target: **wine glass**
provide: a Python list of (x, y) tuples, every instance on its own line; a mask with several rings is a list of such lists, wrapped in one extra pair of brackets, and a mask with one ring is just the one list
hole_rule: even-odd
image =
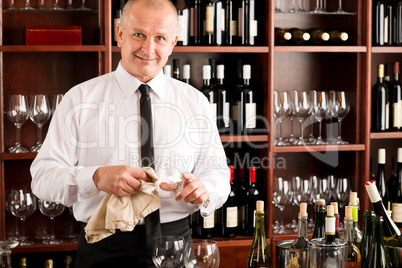
[(280, 8), (280, 0), (276, 0), (275, 3), (276, 3), (275, 6), (275, 10), (273, 11), (278, 12), (282, 12), (282, 10)]
[(313, 201), (314, 204), (316, 200), (320, 199), (324, 199), (327, 203), (330, 201), (331, 193), (330, 188), (329, 181), (328, 177), (318, 177), (314, 175), (312, 176), (311, 177), (311, 185)]
[(342, 8), (342, 0), (338, 0), (338, 4), (337, 13), (345, 13), (345, 12)]
[(183, 267), (184, 261), (184, 247), (185, 242), (183, 236), (156, 236), (155, 240), (152, 257), (153, 262), (156, 267)]
[(19, 242), (14, 240), (0, 240), (0, 252), (1, 256), (0, 261), (0, 267), (5, 268), (11, 268), (11, 253), (14, 248), (19, 245)]
[(336, 94), (337, 97), (335, 102), (334, 105), (335, 106), (337, 111), (338, 127), (338, 131), (337, 144), (348, 144), (348, 142), (347, 141), (343, 141), (341, 137), (341, 123), (342, 121), (350, 111), (350, 103), (348, 102), (347, 95), (345, 91), (337, 91)]
[(14, 146), (8, 149), (12, 153), (24, 153), (29, 152), (27, 148), (21, 146), (20, 141), (20, 132), (21, 126), (25, 123), (28, 118), (29, 113), (28, 109), (28, 105), (27, 96), (20, 94), (10, 95), (9, 108), (7, 112), (7, 116), (12, 123), (16, 126), (16, 141)]
[(68, 0), (68, 4), (67, 9), (71, 10), (74, 9), (72, 4), (72, 0)]
[(42, 128), (45, 123), (49, 120), (51, 113), (48, 97), (47, 95), (43, 94), (36, 94), (31, 96), (30, 107), (30, 118), (32, 122), (36, 124), (37, 128), (37, 140), (36, 145), (30, 148), (31, 153), (32, 152), (38, 152), (40, 149), (42, 145)]
[[(285, 207), (285, 206), (290, 204), (291, 200), (289, 181), (281, 177), (279, 177), (274, 180), (273, 191), (273, 201), (275, 205), (279, 208), (282, 213)], [(284, 227), (283, 223), (283, 217), (281, 217), (279, 229), (273, 231), (276, 233), (281, 234), (285, 234), (290, 232)]]
[(68, 207), (68, 216), (69, 214), (68, 221), (68, 229), (67, 233), (63, 234), (62, 237), (71, 239), (72, 242), (77, 242), (78, 244), (78, 240), (79, 234), (74, 232), (74, 220), (73, 211), (72, 207)]
[(26, 218), (32, 215), (36, 209), (36, 199), (34, 195), (30, 192), (24, 189), (16, 189), (11, 191), (9, 196), (10, 210), (13, 215), (21, 220), (21, 234), (20, 245), (31, 245), (35, 242), (29, 241), (25, 235), (25, 222)]
[(328, 143), (324, 141), (321, 136), (322, 130), (322, 121), (327, 115), (329, 111), (329, 108), (327, 96), (326, 92), (322, 91), (320, 92), (316, 91), (312, 91), (312, 97), (311, 101), (312, 109), (312, 114), (314, 117), (319, 123), (319, 135), (315, 143), (315, 144), (319, 145), (323, 144), (327, 144)]
[(85, 6), (85, 0), (82, 0), (81, 7), (80, 6), (79, 10), (91, 10)]
[(298, 11), (296, 10), (295, 5), (295, 0), (291, 0), (291, 6), (289, 10), (290, 13), (294, 13)]
[(44, 1), (46, 0), (41, 0), (40, 4), (40, 8), (38, 9), (42, 10), (46, 9), (44, 5)]
[(12, 0), (11, 0), (10, 7), (7, 9), (12, 10), (16, 10), (14, 2), (16, 1)]
[(203, 239), (194, 239), (187, 242), (185, 249), (184, 260), (185, 258), (185, 267), (188, 268), (200, 267), (213, 268), (218, 268), (220, 263), (220, 256), (218, 247), (217, 242), (213, 240)]
[(63, 240), (61, 240), (55, 239), (54, 221), (55, 217), (59, 216), (64, 211), (65, 207), (65, 206), (60, 203), (42, 200), (39, 200), (39, 209), (41, 213), (45, 216), (49, 217), (52, 223), (50, 238), (42, 241), (45, 244), (58, 244), (63, 243)]
[(26, 10), (33, 10), (34, 9), (30, 4), (29, 0), (26, 0), (26, 4), (24, 8)]
[(290, 105), (290, 101), (287, 92), (282, 92), (274, 91), (274, 117), (279, 121), (280, 127), (280, 135), (275, 145), (280, 146), (289, 145), (289, 143), (288, 143), (283, 140), (282, 133), (282, 123), (285, 118), (290, 114), (291, 110)]
[(51, 114), (54, 115), (55, 112), (63, 98), (64, 95), (62, 94), (57, 94), (53, 97), (52, 108)]
[[(10, 188), (6, 190), (5, 195), (5, 205), (6, 211), (10, 212), (11, 214), (10, 201), (10, 193), (14, 191), (16, 189), (12, 188)], [(18, 220), (19, 219), (15, 218), (15, 228), (14, 233), (12, 236), (8, 236), (7, 239), (10, 240), (17, 240), (17, 241), (21, 239), (20, 232), (19, 234)]]
[(347, 204), (348, 204), (349, 199), (351, 190), (351, 187), (350, 182), (348, 177), (339, 177), (341, 178), (337, 178), (335, 188), (334, 190), (336, 199), (340, 208), (341, 216), (344, 211), (343, 207)]
[(63, 8), (59, 6), (59, 0), (55, 0), (55, 4), (53, 8), (53, 10), (62, 10)]
[(293, 91), (291, 94), (292, 113), (296, 116), (300, 124), (300, 135), (298, 139), (294, 144), (297, 145), (304, 145), (305, 143), (303, 136), (303, 123), (310, 113), (310, 107), (309, 96), (308, 92), (303, 92)]

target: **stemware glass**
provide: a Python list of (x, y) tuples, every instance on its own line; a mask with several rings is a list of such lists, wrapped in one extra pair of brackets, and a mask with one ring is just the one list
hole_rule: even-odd
[(82, 0), (81, 7), (80, 6), (79, 10), (90, 10), (90, 9), (86, 7), (85, 2), (85, 0)]
[(329, 181), (328, 177), (318, 177), (314, 175), (312, 176), (311, 177), (311, 182), (313, 202), (314, 204), (316, 200), (320, 199), (324, 199), (327, 204), (330, 200), (331, 194), (330, 188)]
[(305, 9), (305, 0), (299, 0), (298, 3), (298, 7), (297, 12), (303, 12), (307, 11)]
[(28, 0), (26, 0), (26, 3), (24, 9), (27, 10), (33, 10), (34, 8), (30, 5), (30, 1)]
[(72, 4), (72, 0), (68, 0), (68, 4), (67, 9), (71, 10), (74, 9)]
[(280, 0), (275, 0), (275, 10), (273, 11), (278, 12), (282, 12), (282, 10), (280, 8)]
[(341, 178), (337, 178), (335, 188), (334, 190), (336, 199), (340, 208), (340, 214), (343, 215), (344, 211), (343, 207), (347, 204), (348, 204), (349, 199), (351, 190), (351, 187), (350, 182), (348, 177), (339, 177)]
[(203, 267), (214, 268), (218, 268), (220, 263), (220, 256), (218, 247), (217, 242), (213, 240), (201, 239), (193, 239), (195, 240), (188, 241), (185, 248), (185, 252), (184, 256), (185, 262), (185, 267), (188, 268)]
[(348, 144), (348, 142), (341, 139), (341, 123), (342, 121), (350, 111), (350, 104), (347, 98), (347, 95), (345, 91), (337, 91), (336, 94), (337, 98), (336, 99), (335, 105), (337, 108), (338, 129), (337, 145), (338, 144)]
[(280, 146), (289, 145), (289, 143), (288, 143), (283, 140), (282, 133), (282, 123), (285, 118), (290, 114), (291, 110), (290, 105), (290, 101), (287, 92), (282, 92), (274, 91), (274, 117), (279, 121), (280, 127), (280, 134), (278, 139), (275, 145)]
[(62, 10), (63, 8), (59, 6), (59, 0), (55, 0), (55, 3), (53, 9), (56, 10)]
[(289, 10), (290, 13), (294, 13), (298, 11), (297, 10), (295, 7), (295, 0), (291, 0), (291, 6)]
[(292, 112), (296, 117), (300, 124), (300, 135), (298, 139), (294, 142), (294, 144), (299, 145), (304, 145), (305, 143), (303, 136), (303, 123), (310, 113), (310, 105), (308, 92), (303, 92), (293, 91), (291, 95)]
[(26, 218), (32, 215), (36, 209), (36, 199), (34, 195), (30, 192), (24, 189), (16, 189), (11, 191), (9, 196), (10, 210), (13, 215), (21, 220), (21, 234), (20, 245), (30, 245), (34, 243), (33, 241), (29, 241), (25, 235), (25, 222)]
[(27, 148), (21, 146), (20, 141), (20, 132), (21, 126), (25, 123), (28, 118), (29, 113), (28, 109), (29, 109), (27, 98), (25, 95), (20, 94), (10, 95), (9, 108), (7, 112), (7, 116), (12, 123), (16, 126), (16, 141), (14, 146), (8, 149), (12, 153), (24, 153), (29, 152)]
[(62, 237), (71, 239), (72, 242), (77, 242), (78, 244), (78, 240), (79, 234), (74, 232), (74, 220), (73, 211), (72, 207), (68, 207), (68, 216), (69, 214), (68, 221), (68, 229), (67, 233), (63, 234)]
[[(6, 190), (5, 195), (5, 205), (6, 211), (10, 212), (12, 215), (11, 211), (10, 204), (10, 193), (16, 190), (14, 188), (10, 188)], [(19, 234), (18, 220), (19, 219), (15, 218), (15, 228), (14, 233), (12, 236), (8, 236), (7, 239), (10, 240), (17, 240), (17, 241), (21, 239), (20, 232)]]
[(44, 1), (46, 0), (41, 0), (40, 4), (40, 8), (38, 8), (42, 10), (46, 9), (44, 5)]
[(185, 242), (183, 236), (156, 236), (155, 240), (152, 257), (153, 262), (156, 267), (183, 267), (184, 261), (184, 250)]
[(1, 254), (0, 261), (0, 267), (5, 268), (11, 268), (11, 253), (14, 248), (19, 245), (19, 242), (18, 241), (10, 240), (0, 240), (0, 256)]
[(338, 4), (337, 13), (345, 13), (345, 12), (342, 8), (342, 0), (338, 0)]
[(10, 7), (7, 9), (12, 10), (16, 10), (14, 2), (16, 1), (12, 0), (11, 0)]
[(41, 213), (45, 216), (49, 217), (51, 221), (51, 231), (50, 238), (42, 241), (45, 244), (58, 244), (63, 243), (63, 240), (59, 240), (55, 238), (54, 221), (55, 217), (59, 216), (64, 211), (65, 207), (65, 206), (60, 203), (42, 200), (39, 200), (39, 209)]
[[(280, 209), (281, 213), (282, 213), (285, 207), (285, 206), (290, 204), (291, 200), (289, 181), (281, 177), (279, 177), (274, 180), (273, 193), (273, 201), (276, 206)], [(279, 228), (280, 229), (274, 230), (275, 233), (282, 234), (290, 233), (289, 232), (285, 227), (283, 223), (283, 218), (282, 216), (280, 220), (281, 222)]]
[(335, 137), (333, 136), (336, 135), (337, 137), (337, 130), (334, 126), (334, 121), (337, 117), (338, 112), (338, 108), (336, 104), (337, 100), (336, 101), (337, 97), (336, 91), (331, 90), (328, 94), (328, 98), (329, 110), (328, 115), (329, 125), (329, 129), (327, 133), (327, 142), (331, 144), (336, 144), (337, 142)]
[(32, 122), (36, 124), (37, 128), (37, 140), (36, 145), (30, 148), (31, 153), (32, 152), (38, 152), (40, 149), (42, 145), (42, 128), (45, 123), (49, 120), (51, 113), (48, 97), (47, 95), (43, 94), (36, 94), (31, 96), (30, 107), (30, 118)]
[(312, 91), (312, 97), (311, 101), (312, 107), (312, 113), (315, 119), (318, 121), (319, 125), (319, 135), (315, 144), (319, 145), (322, 144), (327, 144), (322, 138), (322, 120), (325, 119), (329, 111), (329, 108), (327, 96), (326, 92), (322, 91), (320, 92), (316, 91)]
[(52, 108), (51, 113), (53, 116), (55, 112), (58, 107), (64, 96), (63, 94), (58, 94), (54, 95), (52, 103)]

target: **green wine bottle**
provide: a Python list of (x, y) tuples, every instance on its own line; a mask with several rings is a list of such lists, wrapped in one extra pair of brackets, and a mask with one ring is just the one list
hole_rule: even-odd
[(256, 201), (255, 227), (253, 241), (249, 253), (247, 263), (248, 268), (257, 268), (263, 267), (272, 268), (272, 260), (269, 249), (267, 244), (265, 232), (264, 206), (264, 201)]
[(307, 225), (308, 218), (307, 207), (307, 203), (301, 203), (300, 206), (300, 210), (298, 218), (298, 235), (296, 239), (292, 242), (291, 247), (293, 249), (307, 249), (308, 245), (308, 234), (307, 230), (308, 224)]
[(315, 224), (312, 238), (325, 238), (325, 219), (326, 211), (325, 200), (323, 199), (317, 199), (315, 202)]
[(361, 267), (364, 267), (364, 264), (368, 257), (370, 245), (371, 245), (373, 239), (372, 226), (372, 221), (375, 216), (376, 216), (374, 212), (370, 210), (366, 210), (364, 213), (364, 223), (363, 236), (362, 241), (360, 246), (361, 258)]
[(361, 255), (360, 251), (353, 241), (353, 222), (352, 211), (352, 207), (348, 206), (345, 207), (344, 228), (345, 238), (347, 243), (348, 257), (347, 255), (348, 265), (349, 268), (356, 267), (360, 267), (361, 265)]
[(366, 261), (365, 260), (364, 268), (386, 268), (390, 267), (388, 258), (385, 250), (385, 246), (383, 238), (383, 216), (377, 216), (373, 218), (373, 227), (372, 231), (374, 235), (369, 251), (370, 253)]

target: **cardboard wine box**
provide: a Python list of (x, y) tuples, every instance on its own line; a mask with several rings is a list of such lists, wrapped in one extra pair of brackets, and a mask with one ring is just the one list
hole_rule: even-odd
[(26, 26), (26, 45), (82, 45), (82, 41), (81, 26)]

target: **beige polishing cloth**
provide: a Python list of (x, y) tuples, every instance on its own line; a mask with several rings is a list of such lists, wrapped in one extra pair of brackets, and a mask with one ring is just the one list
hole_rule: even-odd
[(94, 214), (93, 214), (85, 228), (85, 236), (88, 243), (94, 243), (114, 234), (116, 229), (120, 229), (122, 231), (132, 231), (139, 220), (144, 217), (160, 208), (160, 199), (155, 185), (158, 179), (154, 170), (150, 167), (144, 167), (143, 170), (152, 178), (153, 182), (149, 182), (141, 181), (141, 186), (138, 192), (128, 197), (119, 197), (111, 194), (107, 194), (99, 205)]

